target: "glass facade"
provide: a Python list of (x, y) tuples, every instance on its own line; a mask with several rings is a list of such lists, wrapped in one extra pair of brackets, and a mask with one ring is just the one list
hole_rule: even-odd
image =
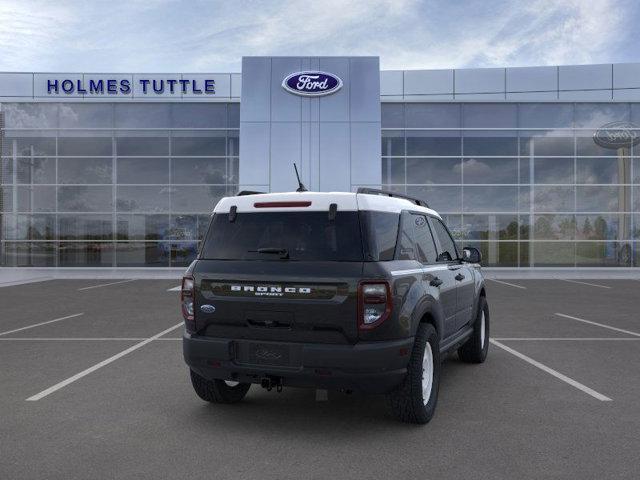
[(630, 122), (640, 126), (640, 103), (382, 103), (382, 180), (385, 188), (422, 198), (443, 215), (460, 242), (481, 249), (484, 265), (505, 267), (640, 267), (640, 145), (635, 146), (630, 142), (617, 148), (604, 148), (594, 141), (595, 131), (612, 122)]
[[(209, 214), (220, 197), (237, 193), (239, 181), (239, 103), (118, 102), (68, 103), (34, 103), (2, 103), (0, 110), (0, 266), (71, 267), (183, 267), (193, 260), (208, 224)], [(640, 103), (386, 103), (382, 103), (382, 187), (422, 198), (442, 214), (460, 242), (480, 248), (487, 267), (640, 267), (640, 144), (606, 148), (593, 141), (595, 132), (613, 121), (640, 125)]]
[(2, 120), (0, 187), (0, 266), (69, 267), (183, 267), (194, 258), (209, 220), (209, 215), (220, 197), (237, 193), (238, 186), (239, 103), (95, 103), (2, 103), (0, 116)]

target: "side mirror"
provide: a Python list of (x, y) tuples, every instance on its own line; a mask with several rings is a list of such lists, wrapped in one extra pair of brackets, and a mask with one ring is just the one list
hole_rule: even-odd
[(462, 253), (462, 261), (469, 263), (481, 263), (482, 257), (480, 252), (477, 248), (471, 247), (464, 247)]

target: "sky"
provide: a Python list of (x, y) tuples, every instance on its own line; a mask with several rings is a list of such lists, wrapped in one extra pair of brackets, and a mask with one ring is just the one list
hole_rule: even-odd
[(640, 61), (638, 25), (640, 4), (637, 0), (469, 0), (339, 0), (225, 1), (114, 0), (54, 1), (0, 0), (0, 71), (103, 72), (184, 72), (240, 72), (242, 55), (378, 55), (383, 70), (635, 62)]

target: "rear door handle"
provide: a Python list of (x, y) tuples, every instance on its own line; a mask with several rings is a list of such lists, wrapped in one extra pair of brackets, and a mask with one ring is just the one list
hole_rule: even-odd
[(437, 277), (435, 277), (429, 282), (430, 286), (438, 287), (443, 284), (443, 281)]
[(466, 277), (460, 273), (458, 274), (454, 277), (456, 279), (454, 280), (460, 281), (464, 279)]

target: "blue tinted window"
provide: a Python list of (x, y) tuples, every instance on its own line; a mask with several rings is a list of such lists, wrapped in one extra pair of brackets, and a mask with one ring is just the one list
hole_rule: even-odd
[(406, 127), (411, 128), (459, 128), (461, 123), (461, 106), (458, 104), (431, 104), (407, 103), (405, 107), (406, 111)]
[(476, 104), (464, 104), (463, 113), (463, 126), (466, 128), (513, 128), (517, 127), (517, 105), (513, 104), (489, 104), (480, 103)]
[(519, 105), (518, 114), (519, 112), (518, 126), (521, 128), (571, 128), (573, 124), (574, 108), (573, 104), (557, 104), (553, 103), (543, 104), (529, 104), (525, 103)]

